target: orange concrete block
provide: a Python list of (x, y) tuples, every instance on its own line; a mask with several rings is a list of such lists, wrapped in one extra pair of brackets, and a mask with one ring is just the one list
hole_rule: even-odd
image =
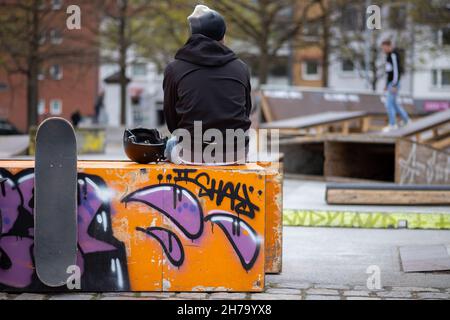
[(282, 246), (283, 224), (283, 199), (282, 186), (283, 178), (282, 171), (283, 171), (281, 163), (262, 162), (257, 164), (266, 169), (266, 221), (265, 244), (265, 269), (266, 273), (279, 274), (282, 270)]
[[(276, 172), (255, 164), (243, 166), (215, 167), (189, 167), (166, 164), (150, 165), (139, 165), (128, 162), (88, 162), (79, 162), (78, 191), (79, 196), (78, 217), (78, 266), (82, 272), (81, 291), (262, 291), (264, 287), (265, 262), (265, 238), (270, 237), (274, 245), (269, 253), (278, 265), (276, 258), (281, 255), (279, 248), (281, 241), (278, 226), (265, 230), (265, 223), (276, 224), (271, 220), (266, 220), (266, 206), (275, 211), (280, 207), (267, 199), (280, 193)], [(0, 268), (0, 290), (16, 291), (40, 291), (46, 289), (36, 277), (30, 248), (33, 242), (33, 199), (34, 163), (30, 161), (0, 161), (0, 174), (1, 181), (0, 204), (2, 224), (0, 231), (0, 248), (11, 264), (7, 270)], [(271, 230), (277, 231), (272, 237)]]

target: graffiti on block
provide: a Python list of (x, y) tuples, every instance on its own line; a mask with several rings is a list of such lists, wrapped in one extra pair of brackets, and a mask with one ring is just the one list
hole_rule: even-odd
[[(111, 222), (111, 213), (106, 185), (101, 178), (89, 175), (78, 174), (78, 249), (77, 264), (82, 272), (81, 285), (84, 290), (129, 290), (125, 249), (123, 244), (114, 237)], [(45, 290), (45, 286), (39, 281), (34, 269), (33, 249), (34, 231), (34, 172), (30, 169), (22, 171), (15, 175), (4, 169), (0, 169), (0, 176), (2, 180), (0, 190), (0, 218), (1, 222), (0, 243), (0, 289), (6, 290), (11, 289)]]
[(426, 146), (417, 144), (413, 142), (402, 140), (398, 142), (399, 155), (396, 166), (397, 166), (397, 182), (401, 184), (450, 184), (450, 155), (444, 152), (436, 150)]
[[(241, 172), (225, 171), (216, 174), (212, 170), (154, 167), (154, 170), (144, 169), (122, 171), (108, 168), (82, 170), (78, 173), (77, 198), (78, 245), (77, 262), (81, 275), (81, 291), (168, 290), (174, 278), (180, 277), (183, 284), (172, 290), (188, 290), (197, 286), (246, 289), (259, 290), (264, 272), (264, 261), (262, 253), (265, 217), (260, 214), (265, 201), (263, 176), (253, 173), (249, 175)], [(45, 286), (39, 279), (35, 271), (33, 251), (34, 235), (34, 169), (0, 169), (0, 291), (44, 291), (55, 290)], [(234, 280), (227, 276), (230, 272), (240, 275)], [(236, 281), (233, 285), (227, 286), (228, 281)], [(218, 264), (219, 268), (212, 267), (208, 264)], [(62, 291), (70, 290), (64, 287), (57, 290)]]
[[(261, 243), (260, 238), (250, 225), (240, 218), (240, 214), (253, 217), (259, 208), (250, 201), (249, 194), (254, 192), (253, 186), (248, 188), (246, 184), (220, 181), (213, 179), (206, 173), (197, 174), (197, 169), (174, 169), (175, 177), (168, 173), (165, 178), (168, 183), (163, 183), (164, 175), (158, 176), (159, 184), (146, 187), (133, 192), (122, 199), (122, 202), (126, 204), (134, 202), (142, 203), (160, 213), (169, 219), (183, 235), (194, 242), (202, 236), (205, 222), (210, 222), (213, 226), (217, 224), (226, 236), (245, 270), (251, 270), (259, 254)], [(165, 228), (140, 226), (135, 229), (155, 239), (160, 243), (168, 259), (174, 266), (179, 267), (183, 264), (185, 258), (183, 244), (176, 233)], [(226, 198), (230, 199), (230, 209), (237, 212), (237, 216), (227, 212), (211, 210), (205, 218), (199, 199), (205, 197), (219, 205)], [(186, 188), (179, 183), (191, 183), (199, 187), (198, 197)]]

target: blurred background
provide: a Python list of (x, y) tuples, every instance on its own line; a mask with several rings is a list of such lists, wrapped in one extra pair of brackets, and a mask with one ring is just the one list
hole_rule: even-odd
[[(80, 128), (103, 128), (108, 133), (111, 128), (136, 127), (164, 127), (162, 84), (164, 68), (189, 36), (187, 18), (196, 4), (203, 3), (220, 12), (229, 24), (226, 42), (251, 67), (256, 111), (260, 103), (259, 91), (267, 85), (282, 88), (297, 87), (324, 93), (335, 92), (373, 94), (381, 95), (385, 86), (384, 71), (385, 57), (379, 48), (382, 40), (391, 39), (402, 54), (404, 71), (401, 92), (417, 112), (433, 112), (450, 108), (450, 1), (401, 0), (397, 1), (335, 0), (225, 0), (203, 1), (175, 0), (155, 1), (133, 0), (0, 0), (0, 135), (26, 135), (46, 117), (59, 116), (72, 120)], [(381, 8), (381, 29), (367, 29), (367, 8), (374, 4)], [(20, 148), (2, 144), (3, 156), (18, 152)], [(268, 120), (264, 113), (256, 113), (255, 122)], [(306, 106), (322, 112), (324, 107), (317, 104)], [(116, 135), (110, 133), (113, 140), (120, 139), (120, 129)], [(95, 145), (95, 136), (90, 136), (91, 142)]]

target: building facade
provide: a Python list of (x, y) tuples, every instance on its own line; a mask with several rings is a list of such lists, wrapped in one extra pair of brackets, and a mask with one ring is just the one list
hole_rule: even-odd
[[(94, 105), (98, 92), (98, 58), (93, 40), (98, 23), (95, 15), (89, 15), (89, 2), (83, 1), (46, 0), (41, 3), (42, 17), (39, 32), (39, 53), (41, 61), (39, 69), (38, 84), (38, 117), (39, 121), (51, 116), (63, 117), (69, 120), (73, 113), (79, 111), (83, 117), (90, 117), (94, 115)], [(0, 92), (0, 118), (8, 120), (22, 132), (28, 132), (27, 83), (27, 77), (22, 73), (11, 73), (1, 68), (0, 73), (0, 83), (4, 83), (4, 88)], [(69, 30), (66, 23), (69, 15), (66, 11), (68, 6), (76, 4), (81, 8), (82, 18), (81, 29)]]

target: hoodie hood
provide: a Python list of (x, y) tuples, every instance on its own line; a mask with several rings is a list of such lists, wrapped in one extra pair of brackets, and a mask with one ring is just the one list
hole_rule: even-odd
[(200, 34), (195, 34), (190, 37), (185, 46), (180, 49), (175, 56), (175, 59), (181, 60), (201, 66), (214, 67), (222, 66), (232, 61), (237, 59), (236, 54), (230, 49), (221, 43), (217, 41)]

